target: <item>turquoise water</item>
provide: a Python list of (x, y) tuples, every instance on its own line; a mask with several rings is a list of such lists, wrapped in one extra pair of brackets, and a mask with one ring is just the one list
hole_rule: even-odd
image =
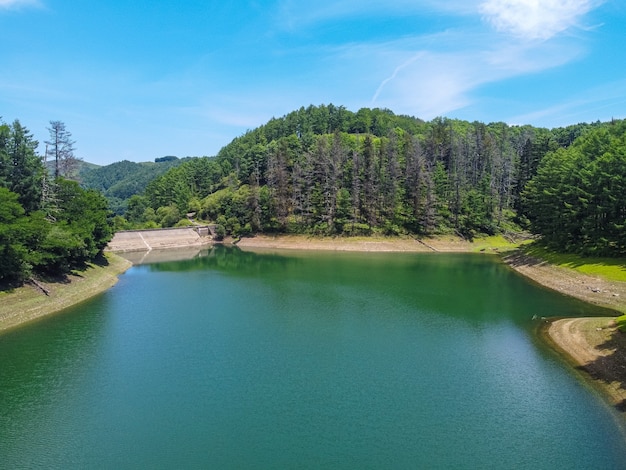
[(54, 317), (0, 337), (0, 468), (450, 468), (607, 469), (626, 468), (626, 441), (618, 415), (583, 384), (554, 355), (534, 339), (535, 316), (567, 316), (600, 313), (589, 306), (534, 286), (488, 255), (348, 253), (254, 253), (218, 247), (192, 260), (132, 267), (107, 293)]

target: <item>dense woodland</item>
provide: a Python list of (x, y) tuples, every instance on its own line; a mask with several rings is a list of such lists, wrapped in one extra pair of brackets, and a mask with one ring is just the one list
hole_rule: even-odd
[[(144, 193), (130, 198), (125, 216), (116, 220), (119, 227), (188, 225), (185, 213), (193, 212), (199, 219), (216, 222), (223, 233), (241, 237), (253, 233), (301, 233), (340, 236), (377, 234), (394, 235), (399, 234), (426, 235), (453, 233), (471, 239), (476, 235), (531, 230), (541, 235), (549, 245), (570, 251), (616, 256), (624, 253), (626, 248), (619, 238), (624, 222), (622, 198), (615, 180), (609, 186), (588, 188), (591, 182), (606, 181), (593, 173), (611, 148), (615, 166), (626, 157), (618, 147), (624, 135), (624, 122), (581, 124), (551, 130), (529, 126), (510, 126), (503, 123), (481, 123), (439, 118), (429, 122), (379, 109), (362, 109), (356, 113), (334, 105), (303, 108), (238, 137), (220, 151), (215, 158), (192, 159), (151, 182)], [(583, 194), (604, 194), (603, 198), (615, 202), (611, 214), (594, 215), (604, 222), (581, 224), (582, 211), (601, 210), (598, 199), (584, 199)], [(565, 201), (553, 196), (566, 190), (558, 178), (573, 178), (577, 174), (586, 180), (568, 180), (570, 197)], [(572, 159), (570, 167), (558, 166), (562, 159)], [(626, 172), (613, 172), (614, 178), (623, 178)], [(599, 140), (607, 141), (600, 145), (583, 144)], [(576, 186), (580, 194), (571, 193)]]
[(76, 181), (67, 179), (75, 170), (77, 162), (73, 155), (73, 140), (60, 121), (51, 122), (48, 157), (54, 162), (52, 173), (46, 170), (45, 159), (36, 154), (37, 143), (30, 132), (17, 120), (10, 124), (0, 123), (0, 283), (19, 283), (36, 275), (60, 275), (96, 259), (111, 238), (112, 230), (107, 200), (98, 191), (82, 189)]
[(109, 240), (113, 230), (188, 225), (191, 218), (217, 224), (218, 234), (238, 237), (258, 233), (300, 233), (339, 236), (380, 234), (425, 236), (450, 232), (472, 240), (475, 235), (530, 230), (555, 250), (610, 256), (626, 255), (626, 121), (580, 124), (554, 129), (438, 118), (428, 122), (382, 109), (362, 109), (355, 113), (333, 105), (302, 108), (237, 137), (214, 157), (188, 158), (164, 157), (149, 164), (121, 162), (105, 167), (78, 170), (69, 133), (59, 121), (51, 122), (49, 150), (45, 157), (36, 156), (37, 141), (18, 121), (0, 126), (0, 280), (23, 280), (35, 273), (65, 272), (96, 257)]

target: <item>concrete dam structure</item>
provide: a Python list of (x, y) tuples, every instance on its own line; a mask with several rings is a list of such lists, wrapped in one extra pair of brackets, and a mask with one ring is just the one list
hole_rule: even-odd
[(139, 230), (123, 231), (117, 232), (107, 246), (107, 251), (120, 252), (145, 251), (164, 249), (192, 247), (197, 247), (213, 243), (213, 232), (214, 226), (194, 226), (189, 227), (143, 230)]

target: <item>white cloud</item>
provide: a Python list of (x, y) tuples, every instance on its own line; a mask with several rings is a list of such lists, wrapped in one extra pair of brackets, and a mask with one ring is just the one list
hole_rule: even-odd
[[(582, 50), (572, 44), (544, 43), (532, 43), (494, 42), (482, 46), (466, 39), (466, 47), (451, 51), (438, 51), (432, 48), (422, 47), (412, 50), (403, 43), (391, 43), (377, 49), (370, 48), (366, 60), (392, 72), (385, 76), (378, 75), (378, 85), (369, 105), (390, 108), (397, 112), (415, 115), (424, 119), (431, 119), (466, 107), (474, 101), (474, 94), (483, 86), (516, 77), (536, 73), (565, 64), (579, 57)], [(459, 37), (450, 33), (448, 39), (462, 44)], [(388, 57), (394, 57), (395, 65), (390, 67)]]
[(488, 22), (492, 24), (497, 30), (515, 35), (521, 38), (533, 40), (535, 39), (546, 40), (572, 27), (579, 26), (580, 18), (600, 4), (603, 0), (486, 0), (479, 6), (479, 10)]

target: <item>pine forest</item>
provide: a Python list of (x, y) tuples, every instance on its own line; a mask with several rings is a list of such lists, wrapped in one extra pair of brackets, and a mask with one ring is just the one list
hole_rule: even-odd
[(325, 236), (428, 236), (451, 233), (469, 240), (481, 234), (532, 232), (550, 249), (587, 255), (624, 256), (626, 249), (626, 121), (583, 123), (553, 129), (437, 118), (429, 122), (383, 109), (362, 109), (355, 113), (337, 105), (304, 107), (239, 136), (212, 157), (163, 157), (150, 164), (120, 162), (104, 167), (83, 167), (73, 153), (73, 140), (62, 122), (52, 120), (45, 156), (36, 155), (38, 144), (21, 122), (0, 123), (0, 280), (19, 282), (38, 272), (66, 271), (99, 255), (115, 230), (191, 225), (190, 219), (216, 224), (218, 235), (240, 237), (263, 233), (295, 233)]

